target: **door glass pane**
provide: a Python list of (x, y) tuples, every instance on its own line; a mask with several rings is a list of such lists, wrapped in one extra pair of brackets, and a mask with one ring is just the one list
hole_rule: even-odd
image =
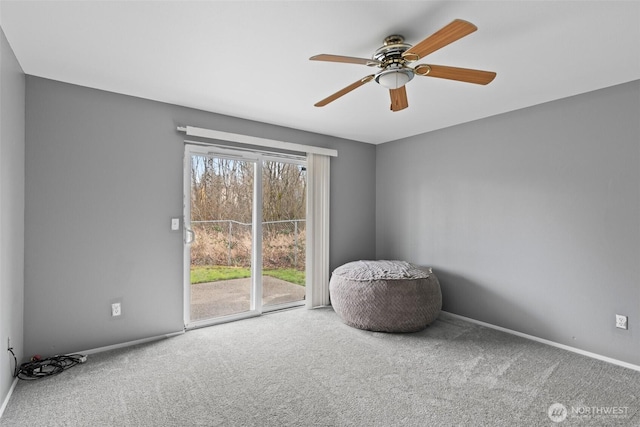
[(262, 218), (262, 251), (263, 265), (262, 286), (263, 290), (262, 303), (265, 308), (305, 300), (306, 209), (306, 168), (301, 165), (276, 161), (264, 161), (262, 167), (263, 195)]
[(191, 154), (191, 228), (195, 234), (195, 240), (191, 245), (191, 283), (190, 320), (195, 321), (219, 317), (249, 311), (252, 288), (251, 277), (253, 193), (255, 162), (247, 161)]

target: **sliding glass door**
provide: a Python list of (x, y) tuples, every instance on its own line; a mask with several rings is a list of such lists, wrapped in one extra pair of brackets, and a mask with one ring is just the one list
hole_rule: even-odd
[(262, 163), (262, 302), (264, 311), (288, 305), (300, 303), (305, 299), (306, 261), (306, 168), (303, 164), (264, 159)]
[(194, 327), (258, 315), (266, 311), (304, 304), (305, 298), (306, 168), (304, 158), (274, 158), (268, 154), (198, 146), (186, 146), (185, 158), (185, 325)]

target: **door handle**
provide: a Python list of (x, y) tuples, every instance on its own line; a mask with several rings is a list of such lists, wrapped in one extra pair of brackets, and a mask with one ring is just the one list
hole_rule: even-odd
[(195, 233), (192, 229), (186, 228), (185, 229), (185, 242), (186, 244), (190, 244), (194, 242), (195, 240)]

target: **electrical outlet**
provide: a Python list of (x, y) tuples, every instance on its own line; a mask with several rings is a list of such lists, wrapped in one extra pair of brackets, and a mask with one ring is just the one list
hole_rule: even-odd
[(628, 320), (627, 316), (623, 315), (620, 315), (616, 314), (616, 326), (617, 328), (626, 329), (624, 330), (628, 329)]
[(112, 303), (111, 307), (111, 311), (112, 317), (119, 316), (122, 314), (121, 307), (121, 303), (119, 302), (115, 302), (117, 303)]

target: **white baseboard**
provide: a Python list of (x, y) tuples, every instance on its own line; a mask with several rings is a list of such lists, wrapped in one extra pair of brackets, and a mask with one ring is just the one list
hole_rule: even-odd
[(157, 336), (136, 340), (130, 341), (122, 343), (96, 348), (84, 351), (76, 352), (73, 354), (82, 354), (87, 355), (99, 353), (112, 350), (124, 348), (136, 345), (141, 344), (147, 343), (183, 334), (186, 332), (184, 330), (176, 332)]
[(640, 366), (601, 355), (573, 347), (548, 340), (495, 325), (470, 318), (445, 311), (441, 313), (466, 321), (510, 334), (562, 349), (582, 355), (616, 365), (637, 371), (640, 371)]
[(2, 406), (0, 406), (0, 418), (1, 418), (8, 403), (17, 384), (18, 380), (18, 378), (14, 378), (14, 380), (2, 404)]

